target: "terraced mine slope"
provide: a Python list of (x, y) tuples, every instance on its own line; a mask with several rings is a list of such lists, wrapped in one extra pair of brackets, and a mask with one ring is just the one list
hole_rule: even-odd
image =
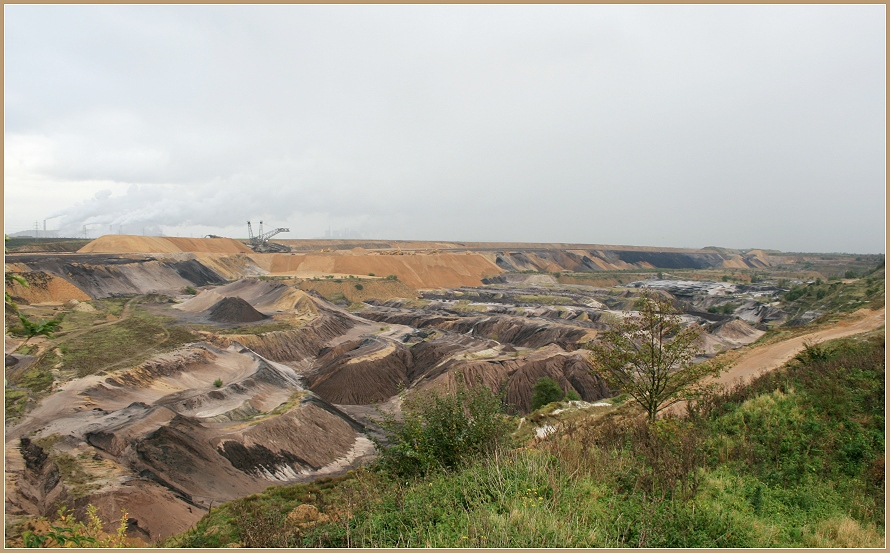
[[(31, 286), (13, 285), (7, 289), (33, 319), (63, 316), (61, 331), (51, 338), (37, 337), (18, 350), (23, 340), (7, 336), (6, 401), (6, 514), (13, 522), (27, 516), (52, 514), (61, 502), (81, 510), (93, 503), (107, 522), (116, 521), (123, 505), (130, 514), (130, 534), (149, 543), (187, 528), (215, 505), (280, 484), (305, 481), (343, 471), (374, 456), (375, 417), (382, 411), (398, 414), (403, 397), (425, 389), (453, 389), (460, 381), (502, 392), (511, 412), (520, 416), (531, 411), (532, 386), (545, 375), (589, 403), (614, 395), (601, 377), (590, 370), (585, 345), (634, 306), (640, 287), (659, 289), (685, 310), (684, 319), (705, 329), (701, 344), (704, 357), (751, 344), (769, 328), (799, 319), (781, 299), (786, 290), (775, 283), (751, 282), (753, 273), (733, 273), (725, 264), (739, 261), (749, 268), (775, 262), (776, 255), (702, 250), (664, 251), (580, 246), (491, 248), (441, 243), (431, 249), (406, 252), (408, 244), (324, 251), (277, 254), (255, 254), (236, 241), (223, 239), (146, 239), (115, 236), (96, 241), (75, 254), (10, 254), (6, 269), (23, 274)], [(657, 278), (656, 273), (678, 264), (690, 271), (722, 270), (735, 281)], [(583, 284), (587, 275), (604, 274), (624, 285), (604, 287)], [(863, 301), (884, 291), (871, 282), (862, 284)], [(606, 272), (613, 267), (641, 272)]]

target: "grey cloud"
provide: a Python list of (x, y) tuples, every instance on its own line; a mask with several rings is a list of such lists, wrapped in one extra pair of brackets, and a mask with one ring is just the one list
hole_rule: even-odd
[[(76, 186), (78, 182), (110, 181), (135, 185), (103, 200), (91, 199), (59, 211), (59, 222), (75, 229), (89, 218), (179, 227), (226, 228), (235, 220), (267, 216), (319, 226), (330, 220), (359, 227), (367, 237), (639, 243), (649, 245), (756, 247), (804, 250), (883, 251), (884, 115), (884, 6), (187, 6), (7, 6), (7, 140), (32, 136), (51, 144), (50, 152), (31, 164), (7, 163), (51, 186)], [(15, 206), (31, 220), (45, 217), (36, 206)]]

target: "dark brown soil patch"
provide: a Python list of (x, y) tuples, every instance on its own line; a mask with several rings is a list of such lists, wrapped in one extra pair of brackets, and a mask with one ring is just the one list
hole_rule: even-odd
[(244, 299), (237, 297), (226, 297), (217, 303), (208, 310), (210, 320), (217, 322), (228, 323), (244, 323), (260, 321), (269, 317), (259, 312)]

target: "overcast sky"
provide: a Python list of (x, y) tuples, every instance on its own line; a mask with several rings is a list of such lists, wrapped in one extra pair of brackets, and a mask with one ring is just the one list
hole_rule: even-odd
[(322, 238), (328, 230), (382, 239), (560, 242), (881, 253), (885, 251), (885, 5), (691, 6), (462, 6), (403, 5), (133, 6), (5, 5), (5, 232), (43, 227), (70, 235), (116, 233), (246, 237), (248, 220), (292, 229), (280, 238)]

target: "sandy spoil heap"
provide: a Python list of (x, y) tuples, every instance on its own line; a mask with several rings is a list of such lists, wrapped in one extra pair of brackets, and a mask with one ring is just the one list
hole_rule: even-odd
[(104, 235), (89, 243), (79, 250), (78, 253), (177, 253), (184, 252), (230, 254), (245, 253), (253, 253), (248, 247), (237, 240), (226, 238), (194, 238), (172, 237), (152, 237), (128, 235)]
[(28, 286), (24, 286), (14, 281), (6, 284), (6, 290), (14, 300), (24, 303), (63, 302), (70, 300), (86, 301), (92, 299), (84, 291), (66, 280), (57, 276), (40, 271), (18, 273), (27, 281)]
[(216, 322), (231, 323), (246, 323), (259, 321), (268, 318), (243, 299), (238, 297), (225, 297), (209, 309), (209, 319)]
[(204, 290), (196, 296), (174, 307), (186, 312), (195, 313), (205, 311), (226, 297), (238, 297), (246, 301), (259, 311), (264, 313), (281, 312), (287, 312), (298, 308), (298, 304), (308, 298), (307, 293), (281, 283), (260, 280), (255, 278), (246, 278), (211, 290)]

